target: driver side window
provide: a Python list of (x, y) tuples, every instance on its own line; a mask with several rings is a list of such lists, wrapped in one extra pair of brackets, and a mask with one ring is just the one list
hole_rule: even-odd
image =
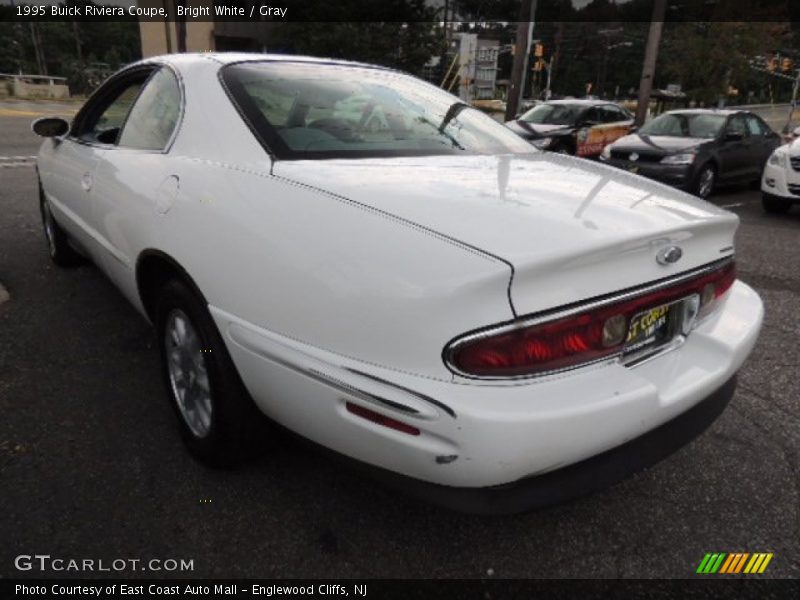
[(737, 134), (744, 138), (747, 134), (744, 118), (741, 116), (737, 115), (730, 119), (726, 128), (726, 134)]
[(121, 130), (132, 107), (151, 72), (142, 71), (120, 81), (107, 83), (93, 100), (86, 106), (78, 117), (74, 134), (81, 140), (92, 143), (116, 144)]

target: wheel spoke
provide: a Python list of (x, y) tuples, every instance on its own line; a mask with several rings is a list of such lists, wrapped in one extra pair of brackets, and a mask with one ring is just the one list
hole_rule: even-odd
[(200, 345), (200, 337), (186, 314), (177, 308), (168, 315), (164, 333), (164, 340), (168, 374), (175, 402), (186, 425), (196, 437), (203, 437), (207, 435), (212, 424), (213, 407), (209, 377)]

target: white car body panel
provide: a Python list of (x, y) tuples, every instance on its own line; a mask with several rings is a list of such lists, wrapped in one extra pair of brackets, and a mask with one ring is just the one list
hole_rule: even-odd
[(800, 158), (800, 137), (791, 142), (777, 148), (773, 153), (783, 157), (783, 164), (777, 165), (767, 162), (762, 175), (761, 184), (761, 190), (766, 193), (788, 199), (794, 202), (800, 201), (800, 195), (794, 193), (789, 189), (789, 185), (796, 186), (795, 191), (800, 191), (800, 173), (792, 167), (789, 161), (791, 157)]
[[(253, 59), (253, 55), (184, 55), (151, 59), (171, 66), (182, 79), (185, 110), (172, 144), (165, 153), (87, 146), (94, 155), (82, 166), (69, 156), (85, 151), (75, 140), (45, 141), (39, 156), (39, 173), (60, 224), (91, 247), (92, 257), (144, 315), (136, 278), (137, 262), (153, 249), (177, 261), (202, 292), (246, 386), (263, 412), (299, 434), (351, 457), (422, 480), (450, 486), (480, 487), (501, 484), (582, 460), (647, 432), (698, 403), (734, 374), (755, 344), (764, 311), (757, 295), (741, 281), (734, 285), (719, 310), (699, 325), (681, 347), (633, 368), (613, 360), (565, 373), (522, 381), (478, 381), (456, 376), (444, 364), (441, 351), (450, 340), (476, 328), (667, 277), (732, 255), (735, 215), (660, 184), (579, 159), (554, 155), (274, 162), (262, 148), (216, 81), (221, 63)], [(421, 436), (410, 436), (348, 414), (345, 401), (362, 402), (421, 429)], [(680, 264), (661, 266), (653, 258), (658, 247), (679, 242), (686, 255)], [(91, 190), (81, 195), (80, 179), (83, 170), (93, 175)]]
[[(545, 153), (523, 157), (500, 156), (442, 157), (337, 161), (289, 161), (276, 163), (273, 173), (347, 196), (357, 201), (423, 225), (506, 260), (516, 269), (510, 295), (517, 315), (524, 315), (608, 293), (607, 268), (615, 271), (615, 289), (627, 288), (694, 268), (731, 254), (738, 216), (661, 184), (643, 185), (642, 178), (599, 164)], [(658, 248), (678, 242), (685, 252), (680, 264), (660, 265), (650, 258)]]

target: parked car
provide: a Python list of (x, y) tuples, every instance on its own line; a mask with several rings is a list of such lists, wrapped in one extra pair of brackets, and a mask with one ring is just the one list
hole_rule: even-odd
[(633, 116), (624, 109), (607, 101), (570, 99), (541, 102), (514, 120), (507, 122), (506, 126), (539, 149), (585, 157), (597, 157), (606, 145), (630, 132), (633, 125)]
[(793, 131), (794, 141), (776, 148), (769, 157), (765, 166), (761, 182), (762, 198), (762, 205), (765, 211), (771, 213), (785, 213), (795, 204), (800, 203), (800, 126)]
[[(695, 437), (719, 415), (734, 392), (736, 373), (756, 342), (762, 319), (762, 302), (751, 288), (735, 279), (733, 242), (738, 218), (728, 211), (606, 166), (538, 151), (491, 118), (437, 88), (393, 70), (338, 61), (269, 55), (204, 53), (148, 58), (117, 73), (86, 102), (71, 124), (56, 118), (40, 118), (32, 128), (45, 138), (38, 156), (39, 200), (50, 257), (60, 266), (90, 257), (155, 328), (166, 391), (189, 451), (210, 464), (232, 464), (247, 457), (253, 446), (273, 436), (276, 423), (357, 462), (383, 478), (442, 504), (476, 512), (513, 512), (569, 498), (606, 485), (660, 459)], [(341, 108), (354, 96), (368, 96), (362, 115)], [(362, 127), (377, 107), (390, 129)]]
[(604, 150), (601, 160), (634, 173), (655, 179), (690, 192), (702, 198), (707, 198), (718, 184), (757, 184), (768, 157), (780, 143), (780, 138), (759, 116), (744, 110), (691, 109), (671, 111), (657, 117), (632, 134), (619, 139)]

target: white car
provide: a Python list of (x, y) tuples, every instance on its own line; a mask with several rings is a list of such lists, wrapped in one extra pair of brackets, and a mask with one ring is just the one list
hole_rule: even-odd
[(800, 126), (793, 131), (795, 138), (792, 142), (776, 148), (770, 156), (764, 169), (761, 180), (762, 200), (762, 205), (765, 211), (771, 213), (785, 213), (795, 204), (800, 203)]
[[(754, 346), (762, 320), (762, 302), (752, 289), (735, 278), (733, 241), (738, 222), (736, 215), (655, 182), (589, 161), (542, 153), (486, 115), (433, 86), (389, 69), (338, 61), (269, 55), (169, 55), (136, 63), (113, 76), (87, 102), (71, 123), (51, 117), (34, 122), (34, 131), (46, 137), (38, 157), (41, 209), (51, 257), (61, 266), (89, 256), (157, 330), (166, 387), (191, 453), (209, 463), (233, 463), (274, 432), (275, 422), (366, 467), (376, 475), (437, 502), (473, 512), (511, 512), (560, 501), (610, 483), (660, 459), (695, 437), (721, 413), (734, 391), (736, 373)], [(360, 119), (332, 115), (353, 96), (370, 98)], [(377, 107), (388, 127), (363, 127)]]

